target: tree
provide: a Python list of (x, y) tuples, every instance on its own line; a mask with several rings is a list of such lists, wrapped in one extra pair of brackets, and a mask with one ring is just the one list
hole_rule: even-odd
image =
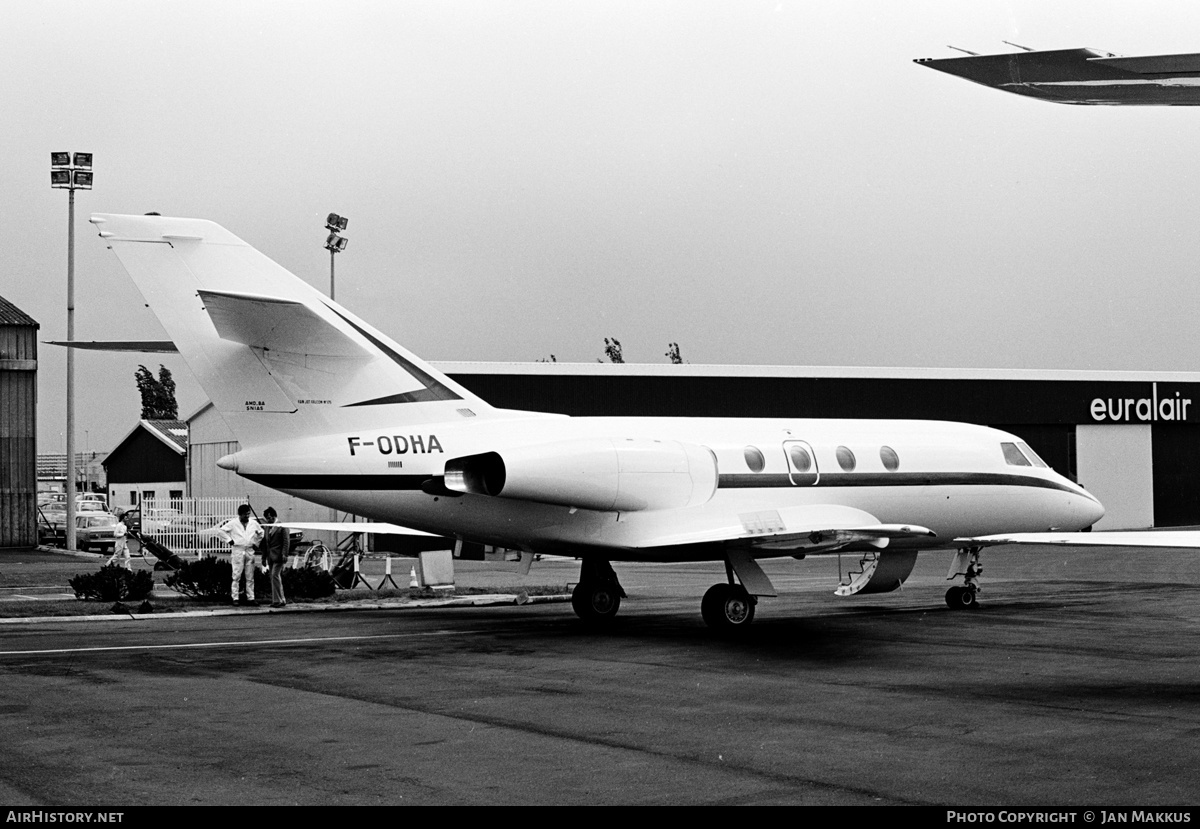
[(142, 403), (141, 417), (145, 419), (178, 420), (178, 407), (175, 397), (176, 386), (169, 369), (161, 364), (158, 379), (143, 365), (140, 364), (135, 376)]
[(678, 343), (673, 342), (669, 343), (668, 350), (665, 354), (671, 363), (677, 365), (683, 364)]
[(613, 363), (624, 363), (621, 343), (613, 337), (612, 341), (605, 337), (605, 356)]

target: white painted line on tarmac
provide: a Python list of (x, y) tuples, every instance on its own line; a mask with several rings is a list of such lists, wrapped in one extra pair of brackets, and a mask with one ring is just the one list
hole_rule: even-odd
[(76, 598), (75, 594), (71, 593), (47, 594), (11, 594), (0, 597), (0, 601), (16, 601), (20, 600), (33, 601), (58, 601)]
[(463, 631), (444, 630), (416, 633), (331, 637), (318, 637), (201, 643), (181, 643), (161, 645), (139, 645), (31, 650), (0, 651), (0, 656), (56, 655), (108, 652), (193, 649), (290, 644), (307, 644), (333, 642), (377, 640), (458, 635), (462, 635)]

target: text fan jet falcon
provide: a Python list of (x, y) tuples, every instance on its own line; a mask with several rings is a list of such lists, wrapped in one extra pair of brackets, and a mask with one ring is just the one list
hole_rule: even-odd
[(890, 591), (904, 583), (920, 550), (952, 549), (951, 578), (963, 578), (945, 597), (952, 608), (976, 605), (980, 549), (993, 543), (1064, 542), (1197, 546), (1197, 535), (1080, 533), (1104, 515), (1102, 505), (1085, 490), (1051, 470), (1019, 438), (993, 429), (961, 423), (887, 420), (570, 417), (494, 408), (224, 229), (208, 220), (99, 214), (91, 219), (134, 281), (243, 448), (218, 463), (243, 477), (314, 502), (424, 532), (534, 553), (579, 556), (583, 562), (573, 608), (586, 621), (610, 619), (624, 596), (610, 561), (723, 561), (728, 580), (709, 589), (700, 605), (705, 621), (719, 630), (748, 626), (759, 597), (777, 595), (756, 559), (846, 552), (861, 556), (861, 571), (835, 591), (842, 596)]

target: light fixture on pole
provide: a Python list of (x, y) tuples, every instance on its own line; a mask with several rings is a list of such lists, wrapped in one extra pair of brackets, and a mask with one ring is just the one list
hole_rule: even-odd
[(330, 251), (330, 300), (335, 299), (335, 271), (334, 258), (336, 254), (345, 250), (348, 243), (347, 239), (339, 236), (339, 232), (344, 232), (348, 225), (348, 219), (335, 213), (330, 213), (327, 218), (326, 227), (331, 232), (326, 241), (325, 248)]
[[(67, 298), (67, 343), (74, 341), (74, 208), (75, 190), (91, 190), (93, 184), (92, 153), (51, 152), (51, 186), (55, 189), (67, 189), (69, 193), (68, 227)], [(65, 541), (67, 549), (74, 550), (76, 546), (75, 517), (76, 508), (75, 491), (77, 484), (75, 449), (74, 348), (69, 345), (67, 349), (66, 418), (66, 459), (65, 482), (67, 487)]]

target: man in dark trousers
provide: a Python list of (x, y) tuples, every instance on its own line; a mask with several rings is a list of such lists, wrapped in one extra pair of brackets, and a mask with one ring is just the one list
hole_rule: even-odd
[(264, 536), (260, 546), (263, 567), (268, 568), (272, 594), (272, 608), (283, 608), (286, 604), (282, 582), (282, 573), (288, 557), (289, 535), (287, 528), (276, 524), (277, 514), (273, 507), (269, 507), (263, 511), (264, 527)]

